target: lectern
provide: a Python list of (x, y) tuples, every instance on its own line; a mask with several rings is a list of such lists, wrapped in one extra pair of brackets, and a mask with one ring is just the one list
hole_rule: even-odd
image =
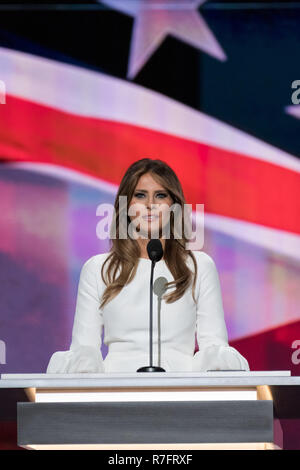
[(300, 377), (291, 377), (290, 371), (271, 371), (251, 372), (218, 371), (214, 372), (143, 373), (63, 374), (1, 374), (0, 389), (24, 389), (26, 399), (17, 402), (18, 445), (30, 449), (277, 449), (281, 448), (274, 437), (278, 430), (275, 425), (281, 414), (286, 415), (287, 409), (285, 394), (291, 402), (298, 400), (300, 388)]

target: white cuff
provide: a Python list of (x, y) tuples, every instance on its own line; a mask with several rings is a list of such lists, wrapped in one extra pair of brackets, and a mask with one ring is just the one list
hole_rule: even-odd
[(221, 370), (243, 370), (248, 371), (250, 370), (249, 365), (247, 361), (237, 350), (229, 346), (211, 345), (196, 352), (193, 358), (193, 371)]
[(90, 346), (81, 346), (73, 350), (61, 351), (55, 352), (51, 357), (47, 368), (46, 373), (53, 374), (82, 373), (100, 373), (104, 372), (104, 367), (101, 352)]

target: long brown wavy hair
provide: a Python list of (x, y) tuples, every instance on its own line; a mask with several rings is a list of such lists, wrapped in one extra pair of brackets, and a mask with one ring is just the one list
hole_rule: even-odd
[[(112, 231), (110, 231), (110, 240), (112, 244), (109, 254), (102, 266), (101, 275), (106, 288), (102, 296), (102, 300), (99, 308), (101, 309), (120, 292), (123, 287), (131, 282), (135, 276), (141, 252), (137, 240), (131, 237), (119, 238), (121, 224), (126, 225), (125, 230), (126, 235), (130, 219), (128, 215), (126, 220), (122, 215), (122, 207), (120, 211), (119, 196), (127, 196), (127, 205), (126, 210), (128, 214), (128, 208), (139, 180), (142, 175), (150, 173), (154, 180), (168, 191), (173, 201), (181, 206), (181, 223), (184, 228), (184, 209), (185, 199), (180, 181), (174, 171), (163, 161), (157, 159), (143, 158), (133, 163), (127, 170), (121, 182), (115, 199), (114, 208), (115, 237), (112, 237)], [(174, 214), (170, 210), (170, 238), (165, 239), (164, 258), (165, 262), (175, 280), (168, 283), (167, 287), (177, 286), (175, 290), (168, 295), (164, 295), (164, 300), (168, 303), (172, 303), (181, 297), (193, 281), (192, 294), (195, 303), (195, 287), (197, 272), (197, 265), (193, 251), (185, 249), (187, 241), (185, 230), (182, 230), (182, 238), (174, 238)], [(189, 255), (192, 259), (194, 264), (194, 273), (190, 270), (186, 263)], [(104, 274), (104, 266), (107, 265), (107, 269)]]

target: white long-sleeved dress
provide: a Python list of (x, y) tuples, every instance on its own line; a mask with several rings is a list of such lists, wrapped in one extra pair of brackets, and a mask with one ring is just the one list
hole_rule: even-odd
[[(93, 255), (84, 263), (80, 275), (70, 349), (66, 351), (57, 351), (52, 355), (47, 368), (47, 373), (61, 373), (136, 372), (138, 368), (149, 365), (149, 316), (151, 260), (139, 257), (136, 275), (132, 282), (123, 287), (119, 294), (100, 310), (101, 295), (106, 287), (101, 277), (101, 266), (109, 253)], [(196, 304), (192, 297), (192, 285), (188, 288), (183, 296), (173, 303), (166, 303), (162, 297), (160, 301), (154, 293), (153, 300), (153, 366), (159, 365), (167, 372), (250, 369), (247, 360), (235, 349), (229, 346), (218, 273), (215, 263), (209, 255), (202, 251), (193, 251), (197, 262), (198, 273), (196, 283)], [(175, 280), (162, 258), (155, 266), (154, 281), (162, 275), (168, 282)], [(104, 326), (104, 342), (108, 347), (108, 353), (103, 361), (101, 350), (101, 339)], [(199, 350), (194, 355), (196, 333)], [(193, 263), (189, 256), (188, 264), (193, 271)], [(175, 287), (167, 289), (166, 294), (172, 291)]]

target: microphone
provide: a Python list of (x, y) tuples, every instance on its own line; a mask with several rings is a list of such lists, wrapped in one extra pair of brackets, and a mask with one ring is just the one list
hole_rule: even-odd
[(154, 294), (156, 294), (160, 299), (165, 292), (166, 292), (167, 288), (167, 286), (166, 286), (168, 282), (166, 278), (162, 276), (160, 276), (155, 280), (153, 288)]
[(168, 288), (167, 285), (168, 281), (165, 277), (161, 276), (156, 279), (154, 283), (153, 290), (154, 293), (157, 297), (157, 301), (158, 309), (157, 313), (158, 335), (158, 366), (161, 366), (161, 307), (162, 297)]
[(157, 262), (158, 261), (163, 257), (163, 250), (162, 245), (159, 239), (153, 239), (149, 241), (147, 245), (147, 249), (148, 255), (151, 261)]
[(166, 372), (163, 368), (157, 366), (153, 366), (153, 278), (155, 263), (161, 259), (163, 255), (163, 250), (162, 245), (159, 239), (153, 239), (148, 242), (147, 247), (147, 251), (149, 258), (152, 262), (151, 265), (150, 288), (150, 315), (149, 338), (149, 353), (150, 365), (138, 369), (137, 372)]

